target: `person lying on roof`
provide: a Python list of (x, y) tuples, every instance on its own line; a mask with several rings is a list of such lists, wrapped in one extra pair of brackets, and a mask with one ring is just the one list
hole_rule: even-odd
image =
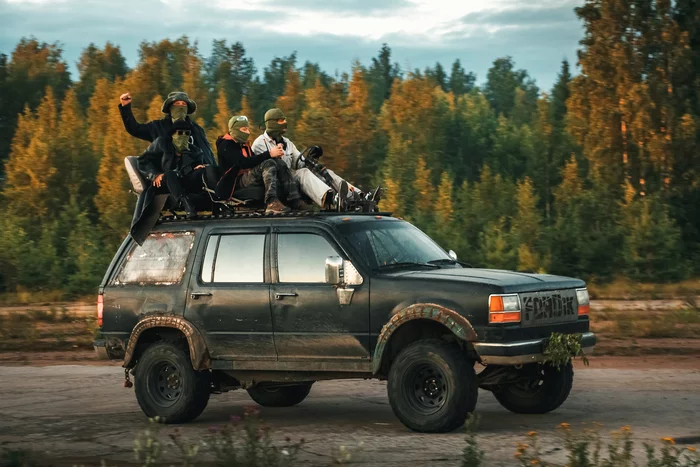
[(119, 110), (126, 130), (130, 135), (152, 143), (158, 137), (168, 138), (174, 122), (181, 120), (190, 123), (194, 146), (203, 151), (206, 163), (215, 167), (216, 163), (213, 151), (207, 139), (204, 129), (192, 120), (189, 115), (194, 113), (197, 108), (195, 101), (191, 100), (185, 92), (176, 91), (169, 94), (162, 107), (162, 112), (166, 114), (164, 118), (146, 123), (140, 123), (136, 121), (131, 108), (132, 98), (130, 93), (125, 93), (120, 96)]
[(291, 208), (280, 202), (280, 193), (286, 194), (285, 201), (296, 210), (309, 209), (300, 199), (301, 195), (287, 165), (279, 158), (284, 155), (284, 149), (276, 146), (254, 155), (248, 142), (250, 135), (249, 121), (246, 116), (234, 116), (228, 121), (229, 132), (217, 139), (216, 144), (219, 165), (219, 169), (222, 174), (216, 188), (216, 195), (222, 199), (230, 199), (234, 194), (235, 190), (253, 186), (265, 186), (265, 196), (266, 212), (278, 213), (289, 212)]

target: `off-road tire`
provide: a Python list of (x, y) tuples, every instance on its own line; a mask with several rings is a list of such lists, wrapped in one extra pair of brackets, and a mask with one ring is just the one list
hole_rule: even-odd
[(258, 386), (247, 389), (250, 396), (257, 404), (267, 407), (286, 407), (293, 406), (303, 401), (308, 395), (311, 389), (313, 383), (301, 383), (303, 384), (284, 386)]
[(210, 383), (210, 375), (208, 371), (197, 371), (193, 369), (186, 342), (172, 341), (161, 341), (150, 345), (145, 349), (136, 366), (134, 386), (137, 400), (142, 410), (149, 418), (158, 417), (161, 422), (170, 424), (187, 422), (196, 419), (203, 411), (208, 403), (211, 392)]
[(502, 406), (512, 412), (522, 414), (543, 414), (554, 410), (563, 404), (568, 397), (572, 388), (574, 375), (572, 363), (570, 361), (558, 369), (548, 364), (538, 365), (538, 372), (541, 376), (539, 387), (527, 390), (516, 384), (508, 385), (494, 391), (494, 395)]
[(450, 432), (463, 425), (470, 413), (474, 411), (478, 395), (478, 385), (474, 369), (474, 363), (466, 358), (465, 354), (457, 344), (438, 339), (423, 339), (410, 344), (402, 349), (391, 365), (388, 376), (387, 390), (390, 404), (394, 413), (405, 426), (417, 432), (436, 433)]

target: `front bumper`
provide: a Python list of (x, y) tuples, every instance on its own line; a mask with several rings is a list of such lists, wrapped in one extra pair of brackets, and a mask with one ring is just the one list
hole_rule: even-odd
[[(486, 364), (503, 365), (517, 365), (530, 363), (541, 362), (545, 360), (544, 350), (548, 342), (548, 338), (541, 338), (532, 340), (511, 342), (507, 343), (481, 343), (477, 342), (473, 343), (474, 348), (480, 358), (482, 363)], [(581, 346), (584, 352), (587, 353), (592, 350), (596, 343), (596, 338), (594, 333), (590, 332), (582, 333)]]

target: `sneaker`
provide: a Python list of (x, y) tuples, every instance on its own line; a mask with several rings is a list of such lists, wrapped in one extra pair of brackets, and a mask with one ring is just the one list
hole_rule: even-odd
[(197, 212), (195, 208), (194, 203), (186, 196), (185, 195), (182, 199), (182, 203), (184, 208), (185, 208), (186, 214), (186, 218), (190, 219), (191, 218), (196, 217), (198, 213)]
[(265, 213), (286, 213), (291, 211), (291, 209), (280, 202), (278, 199), (274, 199), (274, 200), (268, 203), (266, 209)]

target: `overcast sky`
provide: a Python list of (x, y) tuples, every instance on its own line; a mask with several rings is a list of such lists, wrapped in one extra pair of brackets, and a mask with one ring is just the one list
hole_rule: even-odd
[(542, 89), (549, 90), (556, 78), (562, 59), (566, 58), (575, 66), (578, 41), (582, 35), (582, 28), (573, 11), (584, 0), (225, 0), (0, 0), (0, 53), (10, 54), (20, 38), (33, 36), (44, 42), (59, 41), (70, 64), (73, 79), (77, 79), (75, 64), (82, 50), (91, 42), (102, 47), (107, 40), (120, 46), (129, 66), (136, 65), (138, 47), (141, 40), (154, 41), (166, 38), (176, 39), (184, 34), (198, 42), (201, 53), (208, 56), (212, 39), (227, 39), (230, 43), (241, 41), (260, 73), (274, 56), (284, 56), (296, 51), (300, 65), (307, 60), (318, 63), (330, 75), (349, 71), (353, 60), (358, 59), (367, 66), (385, 41), (391, 47), (394, 59), (404, 70), (423, 69), (439, 61), (448, 71), (454, 59), (459, 58), (466, 70), (477, 73), (477, 83), (482, 83), (494, 58), (507, 55), (513, 56), (517, 67), (526, 69)]

